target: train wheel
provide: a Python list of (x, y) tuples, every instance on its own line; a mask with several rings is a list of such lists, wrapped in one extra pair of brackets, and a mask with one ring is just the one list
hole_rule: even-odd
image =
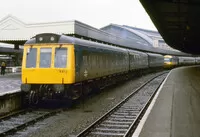
[(28, 104), (31, 105), (32, 103), (32, 98), (33, 90), (31, 90), (28, 96)]
[(41, 85), (39, 86), (38, 95), (41, 99), (42, 98), (44, 97), (44, 93), (47, 92), (47, 86), (45, 85)]
[(32, 104), (37, 105), (39, 101), (39, 96), (37, 92), (35, 91), (32, 96)]
[(76, 100), (80, 98), (82, 95), (82, 91), (81, 86), (76, 86), (78, 87), (71, 87), (69, 91), (68, 90), (68, 94), (67, 97), (72, 100)]
[(29, 95), (29, 104), (32, 105), (37, 105), (39, 101), (39, 97), (37, 92), (33, 90), (32, 89)]

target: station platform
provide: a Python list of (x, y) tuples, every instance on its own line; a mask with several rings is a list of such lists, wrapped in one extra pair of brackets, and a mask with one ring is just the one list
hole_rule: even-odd
[(199, 137), (200, 135), (200, 77), (200, 66), (186, 67), (177, 68), (171, 71), (156, 95), (150, 105), (132, 137), (172, 137)]
[(0, 75), (0, 96), (4, 96), (2, 95), (13, 93), (18, 92), (20, 91), (21, 79), (21, 73), (8, 73), (4, 75)]

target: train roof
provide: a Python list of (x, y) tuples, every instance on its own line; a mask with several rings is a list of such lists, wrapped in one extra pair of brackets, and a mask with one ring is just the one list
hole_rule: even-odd
[(172, 58), (174, 56), (168, 55), (163, 56), (167, 58)]
[(96, 48), (105, 49), (109, 50), (109, 49), (113, 51), (114, 49), (114, 51), (127, 52), (127, 49), (123, 48), (110, 45), (102, 43), (99, 43), (92, 41), (81, 39), (69, 36), (55, 34), (49, 33), (44, 33), (46, 34), (41, 34), (37, 35), (33, 38), (25, 43), (25, 47), (27, 43), (28, 44), (41, 44), (43, 43), (56, 44), (60, 43), (58, 44), (72, 43), (72, 44), (84, 46)]
[(159, 57), (157, 56), (163, 57), (161, 54), (149, 53), (147, 53), (148, 55), (152, 56), (156, 56)]

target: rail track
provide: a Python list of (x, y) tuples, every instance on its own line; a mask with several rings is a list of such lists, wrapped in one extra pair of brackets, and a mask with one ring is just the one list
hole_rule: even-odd
[(117, 137), (121, 136), (126, 137), (131, 136), (136, 128), (141, 118), (151, 101), (156, 92), (165, 78), (167, 74), (167, 72), (166, 72), (156, 76), (148, 81), (131, 93), (129, 96), (119, 103), (108, 112), (101, 117), (84, 130), (76, 136), (79, 137), (85, 137), (83, 136), (92, 137), (107, 137), (105, 136), (113, 137)]
[(18, 131), (23, 129), (39, 121), (55, 114), (61, 111), (62, 110), (52, 110), (54, 111), (46, 110), (36, 110), (26, 109), (28, 110), (24, 110), (11, 115), (0, 118), (0, 137), (14, 134), (15, 133)]

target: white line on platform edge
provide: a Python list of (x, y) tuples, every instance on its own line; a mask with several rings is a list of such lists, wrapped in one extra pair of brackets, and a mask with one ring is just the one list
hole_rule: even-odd
[(21, 90), (20, 89), (16, 89), (14, 90), (8, 91), (0, 93), (0, 96), (4, 96), (9, 94), (18, 93), (16, 92), (21, 92)]
[(159, 94), (160, 94), (160, 92), (169, 76), (172, 70), (171, 70), (167, 76), (164, 81), (159, 88), (158, 91), (154, 97), (151, 103), (146, 111), (144, 115), (140, 121), (140, 122), (132, 136), (133, 137), (139, 137), (139, 136), (146, 121), (153, 107), (154, 106)]

